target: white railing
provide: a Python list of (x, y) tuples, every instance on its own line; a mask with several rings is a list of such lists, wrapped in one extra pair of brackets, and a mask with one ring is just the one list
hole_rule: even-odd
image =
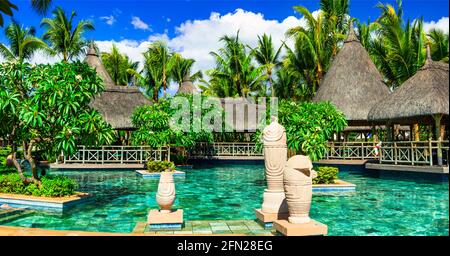
[(358, 160), (364, 160), (373, 159), (377, 160), (382, 164), (411, 165), (428, 165), (432, 166), (438, 164), (438, 151), (442, 152), (443, 165), (448, 165), (448, 157), (449, 141), (400, 141), (398, 142), (382, 142), (382, 143), (377, 156), (375, 149), (377, 143), (373, 142), (330, 142), (328, 150), (325, 157), (327, 159)]
[(381, 151), (379, 159), (379, 162), (385, 164), (408, 165), (427, 165), (432, 166), (438, 164), (438, 151), (442, 151), (442, 161), (443, 165), (448, 165), (448, 156), (449, 142), (447, 141), (437, 142), (439, 141), (413, 141), (411, 142), (384, 142), (381, 147)]
[(330, 142), (328, 146), (329, 148), (325, 156), (326, 159), (361, 160), (372, 159), (378, 159), (378, 158), (374, 150), (376, 143), (372, 142)]
[(63, 155), (63, 159), (64, 163), (99, 164), (142, 164), (152, 160), (161, 161), (166, 160), (170, 161), (170, 156), (169, 152), (170, 148), (166, 147), (154, 148), (147, 146), (105, 146), (97, 148), (89, 148), (84, 146), (80, 146), (75, 154), (70, 156)]
[(197, 143), (197, 145), (189, 151), (190, 157), (234, 157), (238, 158), (241, 157), (248, 157), (263, 156), (262, 151), (258, 150), (255, 143), (247, 142), (249, 143), (243, 142), (235, 142), (237, 143), (229, 142), (220, 142), (218, 143), (211, 143), (213, 144), (205, 143)]

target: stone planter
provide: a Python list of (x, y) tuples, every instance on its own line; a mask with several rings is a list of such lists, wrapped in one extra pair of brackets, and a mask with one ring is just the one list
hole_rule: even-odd
[(289, 159), (284, 170), (284, 188), (289, 214), (288, 222), (296, 224), (307, 223), (311, 221), (309, 217), (312, 195), (312, 179), (316, 176), (316, 172), (312, 170), (312, 163), (308, 156), (297, 155)]
[(161, 212), (171, 212), (172, 207), (174, 203), (176, 195), (173, 174), (172, 172), (162, 172), (160, 176), (160, 177), (156, 198), (156, 200), (160, 208)]

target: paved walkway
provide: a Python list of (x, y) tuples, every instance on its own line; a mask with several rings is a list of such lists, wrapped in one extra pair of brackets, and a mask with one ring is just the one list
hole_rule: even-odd
[(149, 230), (145, 222), (138, 222), (132, 233), (92, 232), (68, 230), (49, 230), (45, 229), (5, 226), (0, 226), (0, 236), (172, 236), (176, 235), (195, 236), (270, 236), (277, 235), (274, 230), (266, 230), (255, 221), (251, 220), (229, 220), (225, 221), (219, 220), (215, 220), (211, 221), (186, 221), (182, 231), (155, 231)]
[(133, 233), (155, 234), (186, 235), (239, 235), (262, 236), (271, 236), (276, 235), (274, 230), (266, 230), (254, 220), (213, 220), (209, 221), (186, 221), (184, 227), (179, 231), (155, 231), (149, 229), (145, 222), (141, 222), (137, 224)]

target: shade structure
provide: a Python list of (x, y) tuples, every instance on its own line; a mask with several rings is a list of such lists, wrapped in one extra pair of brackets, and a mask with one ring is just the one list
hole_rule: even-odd
[(367, 117), (370, 110), (376, 103), (390, 94), (390, 91), (384, 82), (382, 77), (365, 49), (361, 44), (357, 38), (351, 26), (349, 34), (343, 46), (336, 56), (320, 85), (316, 95), (313, 100), (314, 102), (328, 101), (337, 107), (337, 109), (344, 113), (350, 126), (363, 126), (368, 125)]
[(132, 115), (135, 109), (140, 106), (151, 104), (151, 101), (146, 98), (139, 90), (137, 87), (117, 86), (112, 80), (102, 63), (93, 45), (91, 44), (84, 62), (96, 70), (98, 76), (102, 78), (105, 86), (105, 91), (94, 97), (90, 104), (91, 107), (97, 110), (112, 127), (117, 130), (129, 130), (134, 129), (131, 120)]
[(431, 58), (428, 46), (427, 49), (427, 58), (423, 67), (418, 70), (415, 75), (411, 77), (399, 87), (390, 95), (374, 106), (369, 113), (368, 118), (372, 121), (389, 121), (397, 123), (434, 123), (432, 115), (442, 115), (444, 118), (448, 118), (449, 110), (449, 65), (445, 63), (434, 61)]
[(176, 95), (183, 94), (194, 94), (198, 93), (198, 91), (193, 84), (189, 77), (188, 76), (184, 78), (182, 83), (179, 87), (176, 93)]

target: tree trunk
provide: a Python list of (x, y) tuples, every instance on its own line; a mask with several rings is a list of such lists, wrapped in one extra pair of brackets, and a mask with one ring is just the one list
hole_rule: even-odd
[(165, 83), (167, 83), (164, 79), (163, 84), (163, 97), (166, 98), (166, 88), (167, 84)]
[(273, 84), (272, 75), (272, 71), (270, 68), (268, 71), (269, 80), (267, 81), (269, 81), (269, 85), (271, 89), (271, 95), (272, 97), (276, 97), (276, 96)]
[(35, 141), (33, 140), (28, 144), (28, 148), (25, 142), (23, 142), (23, 144), (24, 158), (29, 162), (32, 173), (32, 181), (40, 185), (41, 185), (41, 183), (37, 169), (36, 163), (34, 157), (33, 159), (32, 152), (33, 146)]

